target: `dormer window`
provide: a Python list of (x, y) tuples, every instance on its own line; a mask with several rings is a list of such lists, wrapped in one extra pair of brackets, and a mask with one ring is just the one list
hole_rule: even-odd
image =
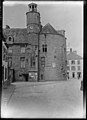
[(9, 41), (13, 40), (12, 39), (12, 37), (9, 37)]
[(34, 5), (32, 5), (33, 10), (34, 9)]
[(12, 43), (14, 42), (14, 37), (13, 36), (9, 36), (8, 39), (9, 42)]

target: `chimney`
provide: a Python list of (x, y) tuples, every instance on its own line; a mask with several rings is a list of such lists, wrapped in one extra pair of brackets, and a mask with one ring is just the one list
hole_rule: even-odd
[(70, 52), (72, 52), (72, 48), (70, 48)]

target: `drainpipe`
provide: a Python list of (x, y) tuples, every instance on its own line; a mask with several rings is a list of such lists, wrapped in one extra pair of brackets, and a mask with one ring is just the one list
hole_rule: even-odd
[(38, 83), (39, 81), (39, 71), (40, 73), (39, 68), (39, 32), (38, 35)]

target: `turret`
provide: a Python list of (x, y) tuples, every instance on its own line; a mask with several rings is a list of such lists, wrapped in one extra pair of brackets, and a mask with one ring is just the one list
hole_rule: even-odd
[(37, 12), (37, 4), (33, 3), (32, 3), (28, 5), (29, 9), (29, 12), (26, 13), (27, 19), (27, 29), (28, 33), (35, 32), (33, 33), (38, 33), (39, 32), (41, 27), (39, 26), (41, 25), (40, 18), (40, 14), (41, 13)]

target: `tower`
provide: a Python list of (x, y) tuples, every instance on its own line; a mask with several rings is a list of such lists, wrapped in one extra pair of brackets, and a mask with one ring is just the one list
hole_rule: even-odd
[(29, 9), (29, 12), (26, 13), (27, 19), (27, 32), (30, 33), (39, 33), (40, 31), (41, 24), (40, 19), (40, 14), (41, 13), (37, 12), (37, 4), (33, 3), (32, 3), (28, 5)]
[[(31, 49), (32, 49), (29, 57), (28, 58), (30, 62), (29, 64), (30, 64), (28, 72), (29, 74), (29, 78), (31, 78), (32, 73), (35, 79), (36, 77), (36, 81), (38, 79), (39, 69), (38, 65), (39, 67), (39, 61), (38, 63), (39, 59), (38, 61), (39, 57), (39, 53), (38, 55), (39, 51), (38, 53), (39, 49), (39, 33), (41, 29), (40, 14), (41, 13), (37, 12), (37, 4), (33, 3), (32, 3), (28, 5), (29, 9), (29, 12), (26, 13), (27, 21), (27, 30), (28, 42), (31, 47)], [(27, 47), (29, 47), (28, 45)]]

